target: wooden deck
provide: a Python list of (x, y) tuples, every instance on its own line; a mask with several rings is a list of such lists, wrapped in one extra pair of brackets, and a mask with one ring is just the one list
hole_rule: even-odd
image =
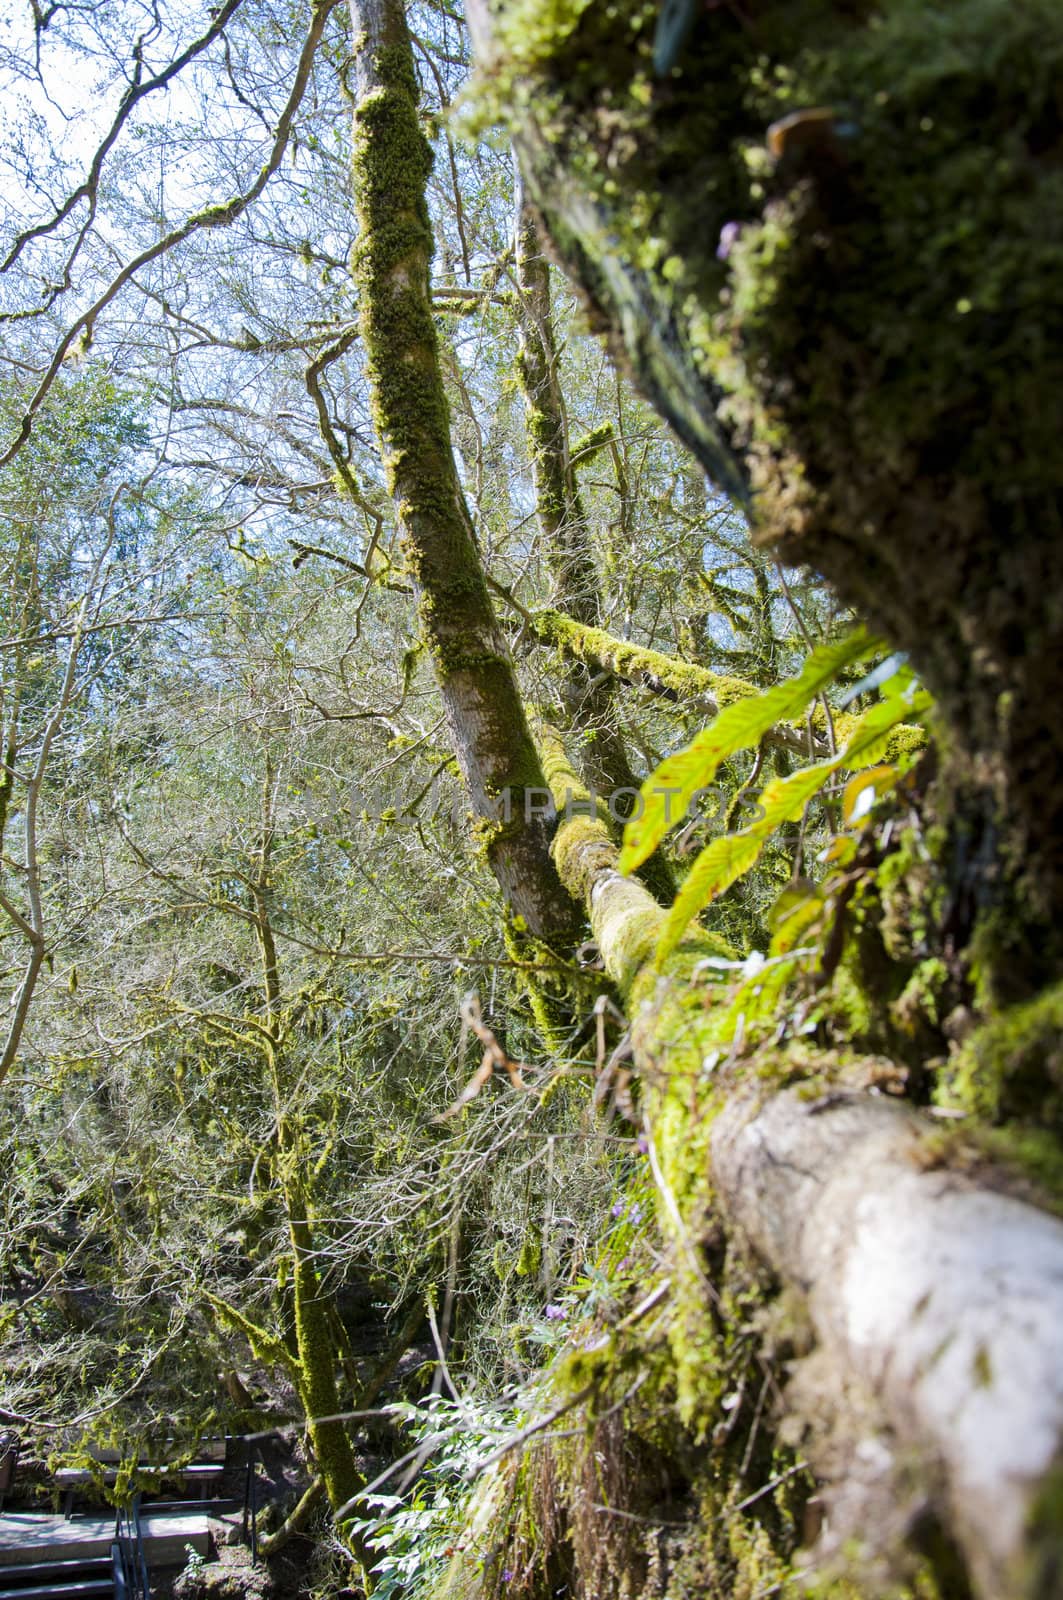
[[(108, 1554), (114, 1535), (114, 1514), (104, 1517), (91, 1515), (67, 1517), (37, 1513), (2, 1513), (0, 1517), (0, 1567), (31, 1563), (47, 1558), (62, 1559), (84, 1559)], [(187, 1544), (204, 1556), (209, 1555), (208, 1517), (196, 1510), (153, 1515), (146, 1509), (141, 1518), (148, 1567), (185, 1564)]]

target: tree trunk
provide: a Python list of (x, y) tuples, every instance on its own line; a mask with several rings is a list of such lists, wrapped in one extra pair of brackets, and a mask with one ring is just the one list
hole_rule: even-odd
[(559, 354), (554, 327), (548, 266), (531, 212), (519, 201), (515, 226), (516, 260), (521, 339), (518, 372), (527, 412), (527, 423), (536, 491), (536, 506), (547, 563), (563, 610), (591, 626), (601, 621), (600, 582), (575, 473), (559, 370)]
[[(811, 1456), (829, 1475), (843, 1474), (833, 1493), (835, 1545), (859, 1538), (866, 1550), (922, 1535), (927, 1515), (954, 1541), (974, 1592), (986, 1600), (1045, 1600), (1058, 1592), (1063, 1549), (1057, 1504), (1063, 1464), (1063, 1382), (1059, 1361), (1063, 1306), (1063, 1221), (999, 1190), (1002, 1176), (958, 1146), (952, 1166), (939, 1125), (880, 1096), (843, 1086), (812, 1094), (804, 1087), (771, 1093), (766, 1075), (798, 1076), (801, 1055), (719, 1064), (718, 1025), (699, 970), (719, 955), (710, 935), (694, 932), (660, 972), (653, 954), (665, 913), (641, 885), (616, 871), (616, 853), (604, 825), (585, 815), (561, 825), (554, 845), (563, 882), (585, 899), (597, 945), (632, 1017), (632, 1047), (666, 1196), (661, 1219), (689, 1266), (687, 1292), (702, 1296), (714, 1292), (690, 1257), (711, 1221), (705, 1209), (709, 1160), (716, 1219), (806, 1299), (818, 1346), (791, 1388), (791, 1403), (812, 1433)], [(557, 793), (577, 787), (577, 777), (557, 748), (548, 766)]]
[(546, 788), (507, 650), (491, 607), (467, 505), (455, 470), (430, 297), (429, 274), (433, 243), (424, 191), (432, 157), (419, 123), (417, 86), (403, 4), (398, 0), (350, 0), (355, 51), (354, 172), (359, 235), (351, 258), (361, 301), (361, 329), (367, 352), (375, 421), (408, 562), (417, 594), (421, 625), (432, 655), (456, 755), (465, 778), (490, 865), (510, 905), (534, 935), (565, 946), (575, 932), (580, 915), (558, 880), (548, 852), (552, 824), (531, 793)]
[[(889, 1425), (888, 1441), (871, 1425), (879, 1453), (859, 1516), (869, 1527), (868, 1508), (885, 1488), (894, 1499), (899, 1465), (917, 1457), (931, 1464), (941, 1518), (952, 1528), (978, 1594), (995, 1597), (1058, 1593), (1061, 1532), (1046, 1502), (1058, 1491), (1063, 1433), (1063, 1371), (1059, 1360), (1063, 1307), (1063, 1223), (1007, 1195), (986, 1190), (934, 1161), (935, 1130), (922, 1119), (881, 1097), (841, 1093), (812, 1098), (790, 1089), (760, 1105), (738, 1096), (720, 1115), (712, 1136), (713, 1175), (728, 1218), (765, 1261), (806, 1292), (818, 1340), (817, 1379), (832, 1371), (870, 1397)], [(849, 1472), (859, 1472), (857, 1439)]]
[(1029, 992), (1063, 967), (1063, 731), (1050, 688), (1063, 680), (1063, 486), (1058, 443), (1063, 427), (1063, 125), (1056, 88), (1063, 68), (1063, 29), (1055, 0), (966, 0), (939, 11), (901, 0), (660, 6), (469, 0), (489, 111), (510, 121), (528, 188), (558, 254), (636, 380), (719, 485), (748, 504), (756, 538), (782, 560), (808, 563), (910, 658), (939, 702), (950, 733), (940, 805), (953, 835), (949, 919), (961, 944), (978, 928), (979, 968), (1004, 998)]
[[(300, 1387), (315, 1463), (324, 1483), (331, 1508), (339, 1514), (365, 1484), (357, 1468), (345, 1423), (336, 1419), (342, 1409), (335, 1376), (336, 1350), (329, 1317), (329, 1300), (320, 1287), (306, 1193), (298, 1180), (292, 1179), (286, 1184), (290, 1242), (292, 1248), (295, 1325)], [(365, 1550), (359, 1550), (360, 1559), (365, 1559)]]

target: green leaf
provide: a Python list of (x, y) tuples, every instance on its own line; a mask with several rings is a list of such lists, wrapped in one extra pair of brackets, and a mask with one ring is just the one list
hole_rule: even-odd
[(842, 821), (845, 828), (855, 827), (865, 819), (877, 801), (894, 788), (898, 777), (897, 768), (887, 765), (863, 769), (848, 781), (843, 792), (842, 801)]
[(759, 798), (760, 816), (748, 830), (765, 839), (783, 823), (800, 817), (809, 801), (820, 790), (839, 764), (838, 760), (817, 763), (783, 778), (773, 779), (766, 785)]
[(796, 949), (806, 932), (819, 922), (825, 909), (825, 903), (820, 892), (813, 886), (802, 890), (791, 888), (783, 891), (771, 913), (770, 922), (772, 933), (770, 956), (775, 957), (788, 954)]
[(881, 646), (861, 627), (843, 640), (819, 646), (812, 652), (798, 676), (756, 696), (739, 700), (724, 709), (686, 749), (666, 758), (641, 786), (642, 810), (627, 823), (619, 865), (621, 872), (633, 871), (649, 857), (672, 825), (684, 819), (698, 790), (711, 784), (722, 762), (738, 751), (756, 745), (774, 725), (800, 717), (810, 703), (829, 686), (843, 668)]
[(656, 952), (658, 965), (676, 948), (689, 921), (755, 865), (767, 840), (783, 822), (799, 818), (810, 800), (820, 789), (835, 769), (837, 761), (820, 763), (769, 783), (762, 792), (759, 801), (761, 816), (748, 829), (713, 840), (698, 856), (680, 890), (664, 924)]
[[(894, 729), (909, 718), (917, 722), (933, 703), (899, 656), (891, 658), (874, 682), (886, 686), (886, 697), (861, 716), (844, 747), (835, 757), (766, 784), (757, 801), (759, 815), (748, 827), (713, 841), (699, 854), (665, 920), (656, 953), (659, 964), (675, 949), (691, 919), (755, 865), (766, 841), (783, 822), (797, 819), (835, 771), (876, 767), (882, 760)], [(726, 707), (688, 747), (665, 759), (641, 786), (642, 809), (627, 825), (619, 863), (621, 871), (632, 871), (649, 857), (671, 826), (685, 819), (700, 789), (708, 788), (724, 760), (741, 749), (756, 745), (773, 726), (798, 719), (813, 700), (822, 695), (843, 669), (881, 647), (860, 627), (846, 638), (814, 649), (796, 678)], [(817, 896), (813, 894), (807, 907), (796, 910), (790, 928), (778, 930), (779, 952), (792, 947), (802, 928), (817, 919)], [(867, 782), (853, 788), (850, 807)]]
[(745, 832), (739, 834), (725, 835), (713, 841), (699, 854), (679, 892), (665, 922), (657, 948), (657, 961), (662, 961), (674, 950), (691, 918), (713, 900), (754, 865), (761, 852), (763, 841), (759, 833)]
[(863, 715), (836, 761), (836, 766), (856, 770), (879, 764), (889, 749), (889, 737), (894, 728), (906, 721), (917, 721), (932, 707), (932, 697), (912, 681), (904, 690), (878, 703)]

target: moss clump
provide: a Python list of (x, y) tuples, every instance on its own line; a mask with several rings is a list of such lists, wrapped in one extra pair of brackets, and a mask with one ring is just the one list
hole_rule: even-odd
[(959, 1051), (949, 1071), (944, 1093), (952, 1104), (958, 1104), (986, 1123), (1010, 1122), (1042, 1130), (1063, 1138), (1063, 984), (1053, 987), (1032, 1001), (1010, 1008), (978, 1029)]
[[(928, 736), (926, 729), (916, 724), (900, 724), (889, 731), (883, 746), (880, 759), (885, 763), (898, 763), (917, 754), (927, 746)], [(835, 711), (832, 718), (836, 742), (839, 749), (843, 748), (861, 720), (861, 715)], [(812, 723), (818, 732), (823, 733), (826, 729), (826, 717), (821, 705), (817, 704), (812, 710)]]
[(514, 1269), (517, 1276), (524, 1277), (538, 1273), (542, 1262), (542, 1244), (541, 1237), (537, 1234), (529, 1233), (523, 1241)]
[(914, 1035), (926, 1024), (939, 1025), (944, 1019), (941, 1014), (941, 998), (950, 984), (950, 975), (945, 962), (939, 956), (932, 956), (919, 963), (905, 985), (901, 994), (890, 1006), (890, 1018), (899, 1030)]

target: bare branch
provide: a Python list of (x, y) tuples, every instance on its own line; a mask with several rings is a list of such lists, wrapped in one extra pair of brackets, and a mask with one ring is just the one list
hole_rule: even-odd
[(34, 421), (67, 355), (81, 336), (90, 339), (98, 316), (140, 270), (197, 232), (229, 226), (256, 200), (280, 165), (288, 145), (293, 121), (306, 90), (314, 57), (329, 17), (340, 0), (315, 0), (311, 24), (302, 48), (292, 89), (279, 121), (270, 156), (250, 188), (227, 202), (209, 206), (189, 218), (127, 264), (93, 303), (69, 328), (58, 345), (47, 370), (25, 411), (17, 434), (0, 459), (0, 466), (8, 465), (31, 435)]
[(134, 47), (135, 68), (132, 81), (122, 99), (110, 128), (93, 156), (87, 177), (67, 198), (48, 221), (37, 224), (19, 234), (0, 267), (0, 272), (6, 271), (15, 263), (26, 244), (55, 230), (83, 199), (89, 201), (89, 214), (67, 263), (64, 284), (54, 287), (46, 304), (51, 304), (59, 293), (70, 287), (70, 270), (95, 214), (99, 180), (104, 162), (136, 104), (152, 91), (165, 86), (218, 37), (243, 0), (226, 0), (214, 15), (210, 28), (196, 40), (164, 70), (145, 82), (141, 82), (143, 38), (139, 39)]

